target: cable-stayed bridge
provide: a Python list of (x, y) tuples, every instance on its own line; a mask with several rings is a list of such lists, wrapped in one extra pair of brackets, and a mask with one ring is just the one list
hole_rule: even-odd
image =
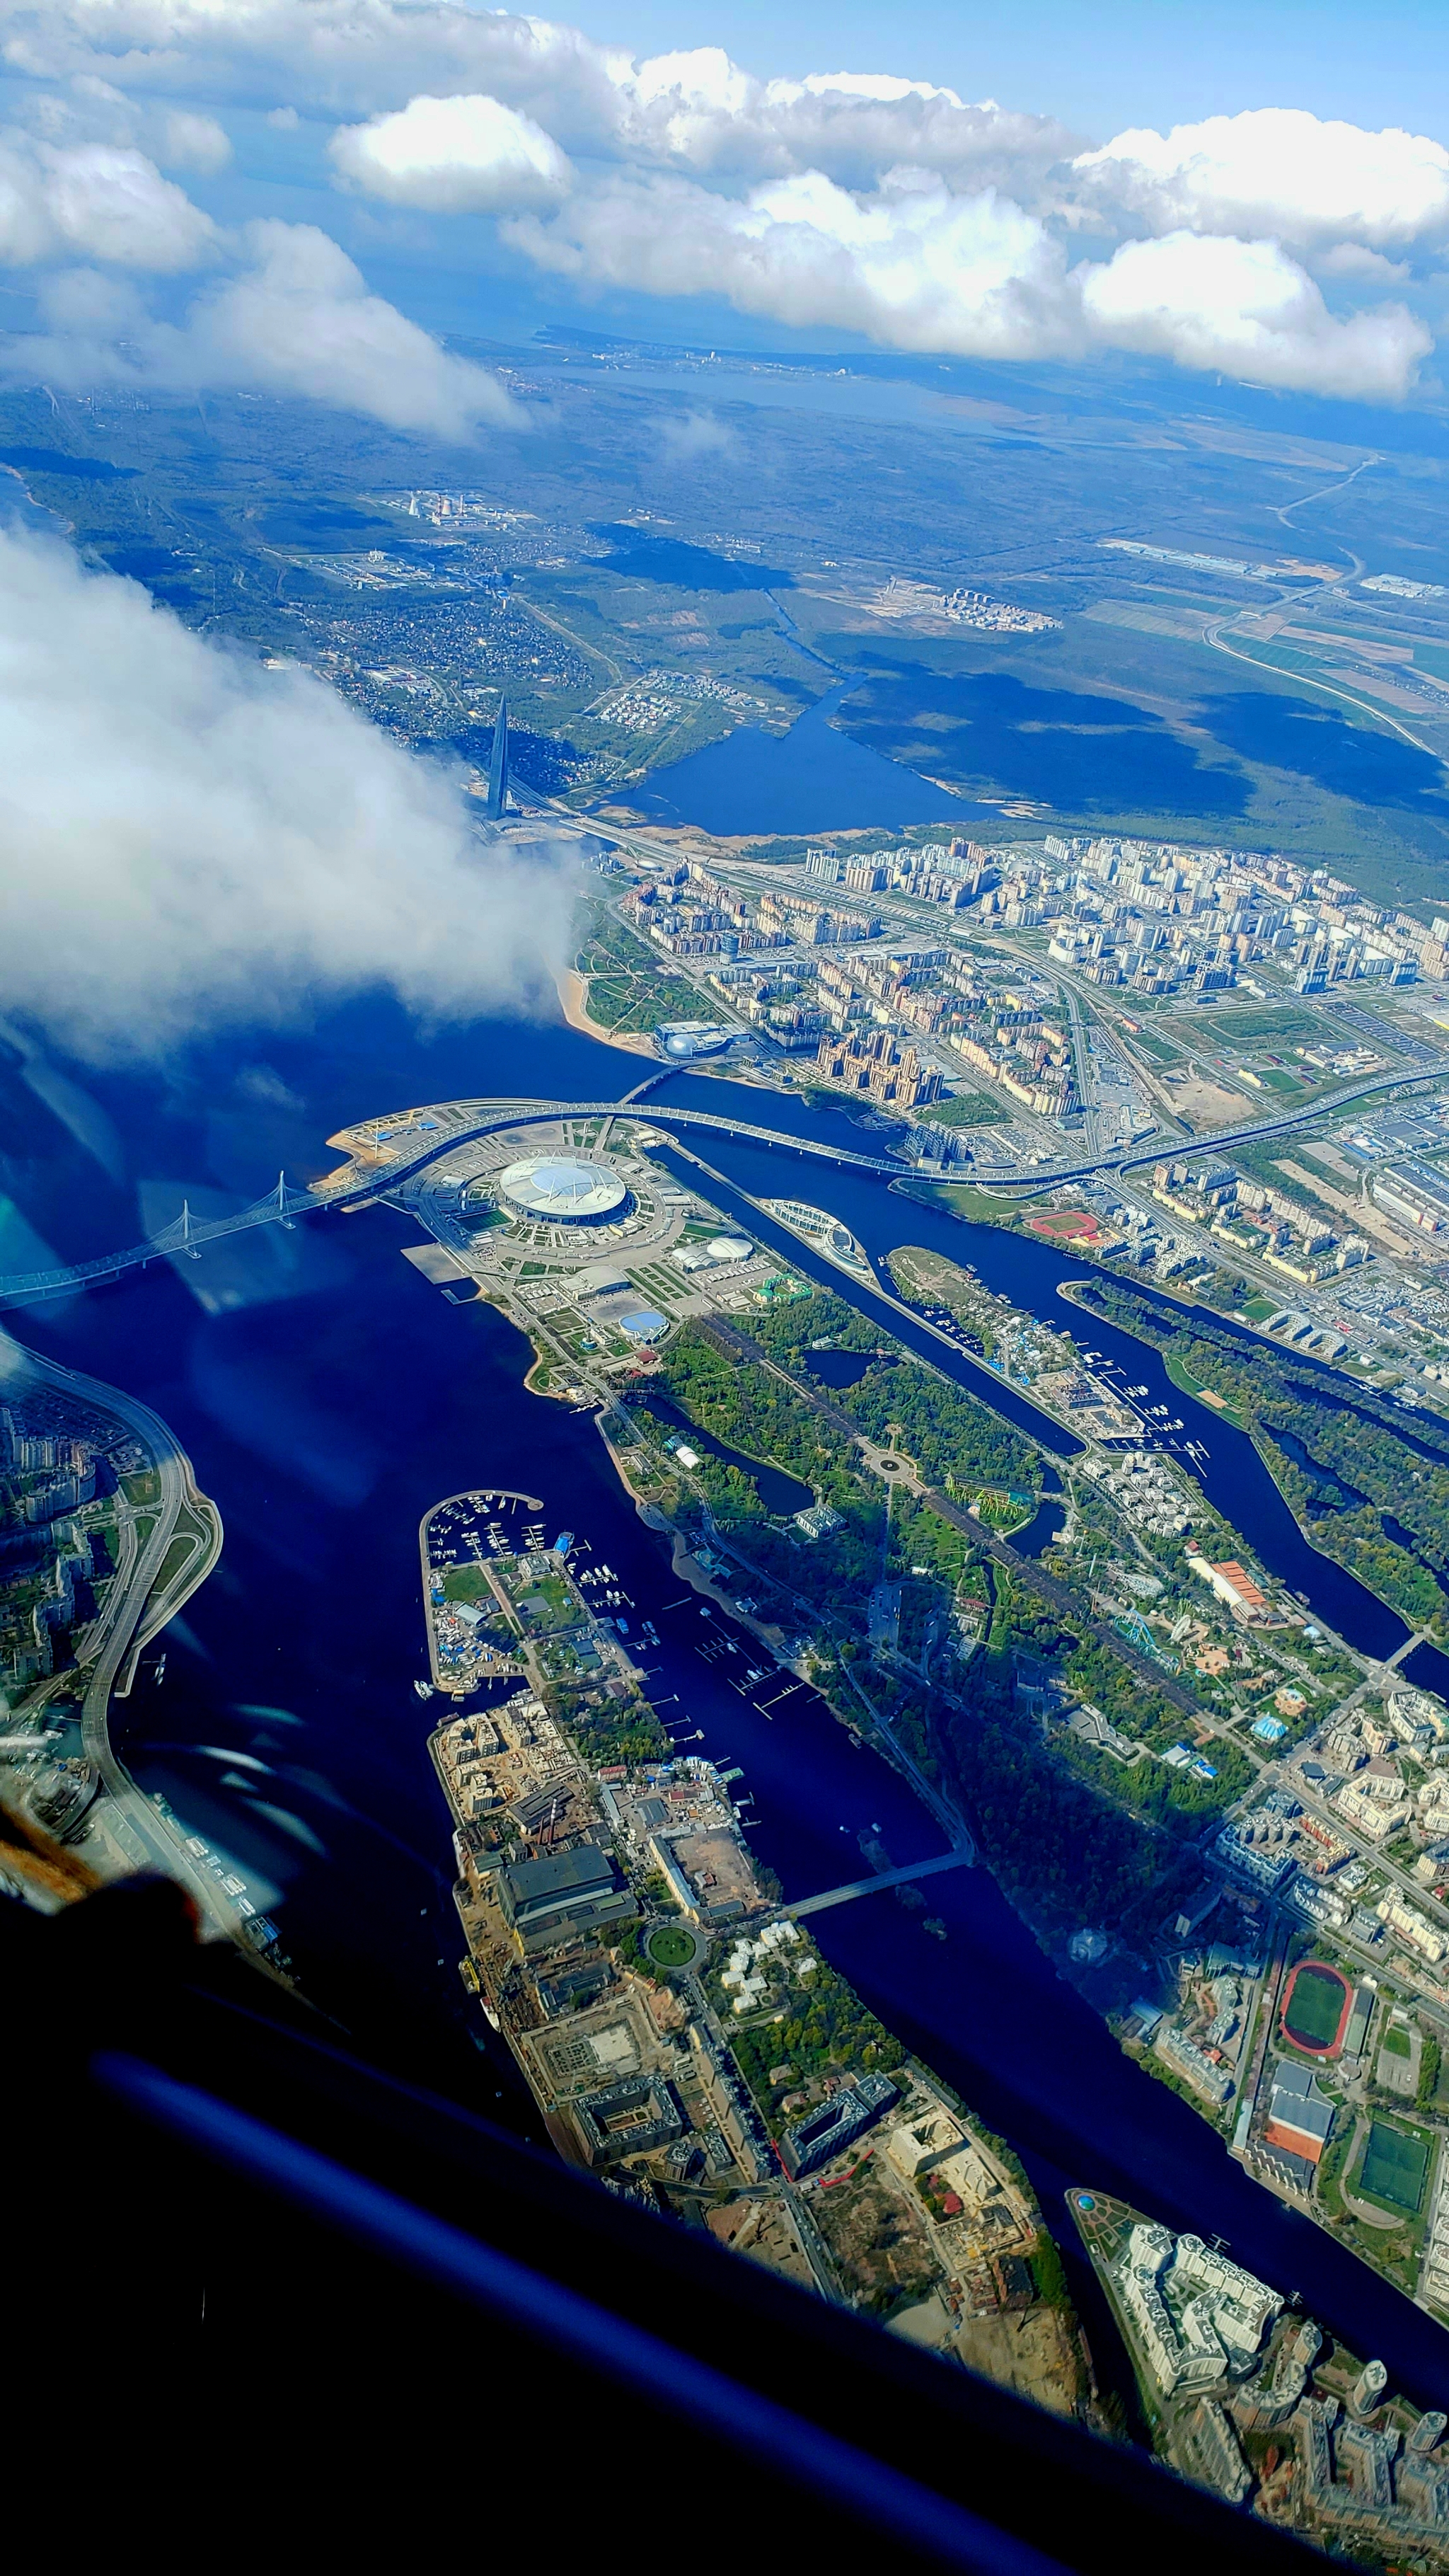
[[(66, 1295), (160, 1259), (199, 1258), (208, 1244), (260, 1225), (293, 1223), (298, 1216), (341, 1205), (351, 1209), (387, 1196), (460, 1146), (506, 1129), (578, 1118), (622, 1119), (647, 1124), (701, 1129), (891, 1179), (905, 1177), (910, 1165), (746, 1122), (725, 1114), (661, 1105), (635, 1106), (637, 1098), (674, 1068), (650, 1076), (622, 1099), (586, 1102), (456, 1102), (428, 1108), (424, 1126), (421, 1112), (398, 1113), (402, 1137), (390, 1138), (383, 1120), (347, 1132), (361, 1140), (371, 1135), (376, 1156), (385, 1138), (394, 1148), (370, 1170), (354, 1162), (306, 1187), (292, 1187), (285, 1180), (248, 1207), (218, 1218), (195, 1220), (184, 1203), (180, 1217), (144, 1243), (73, 1265), (0, 1279), (0, 1308)], [(1445, 1080), (1449, 1067), (1441, 1065), (1421, 1074), (1391, 1073), (1343, 1087), (1312, 1104), (1237, 1128), (1190, 1139), (1159, 1134), (1144, 1147), (1002, 1175), (997, 1184), (1037, 1191), (1107, 1173), (1120, 1173), (1175, 1155), (1216, 1154), (1241, 1143), (1288, 1132), (1358, 1098)]]
[(64, 1267), (0, 1278), (0, 1306), (40, 1301), (120, 1277), (123, 1273), (159, 1259), (199, 1258), (206, 1243), (267, 1223), (293, 1224), (297, 1215), (331, 1203), (316, 1191), (288, 1186), (282, 1174), (276, 1187), (250, 1206), (221, 1217), (202, 1220), (194, 1219), (185, 1200), (179, 1217), (143, 1243)]
[(625, 1100), (574, 1103), (536, 1102), (491, 1110), (481, 1103), (478, 1117), (465, 1115), (434, 1133), (415, 1152), (400, 1151), (374, 1171), (360, 1170), (355, 1162), (307, 1187), (289, 1186), (283, 1173), (272, 1190), (245, 1208), (217, 1218), (195, 1219), (184, 1201), (180, 1216), (144, 1242), (75, 1264), (0, 1279), (0, 1307), (43, 1301), (107, 1282), (158, 1260), (200, 1259), (209, 1244), (262, 1225), (293, 1225), (298, 1217), (341, 1206), (351, 1209), (390, 1196), (432, 1164), (468, 1143), (510, 1128), (578, 1118), (622, 1117), (641, 1121), (658, 1116), (768, 1146), (783, 1146), (824, 1160), (894, 1179), (906, 1168), (899, 1162), (848, 1151), (710, 1113), (678, 1109), (645, 1113)]

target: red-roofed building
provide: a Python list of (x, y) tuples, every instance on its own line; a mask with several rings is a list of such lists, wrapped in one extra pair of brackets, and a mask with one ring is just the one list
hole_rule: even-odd
[(1316, 2165), (1322, 2156), (1326, 2140), (1313, 2130), (1299, 2127), (1287, 2119), (1275, 2117), (1269, 2120), (1264, 2133), (1265, 2141), (1269, 2146), (1281, 2149)]

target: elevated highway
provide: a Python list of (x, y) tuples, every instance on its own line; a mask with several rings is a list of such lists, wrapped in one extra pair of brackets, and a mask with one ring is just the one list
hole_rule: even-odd
[(1103, 1171), (1123, 1172), (1163, 1161), (1220, 1153), (1238, 1145), (1282, 1135), (1315, 1122), (1358, 1100), (1449, 1080), (1448, 1060), (1415, 1073), (1401, 1071), (1368, 1078), (1326, 1094), (1312, 1104), (1233, 1128), (1194, 1136), (1172, 1135), (1159, 1130), (1153, 1140), (1142, 1147), (1069, 1164), (1040, 1168), (1031, 1175), (1031, 1185), (1048, 1187), (1091, 1177)]
[[(370, 1132), (366, 1123), (345, 1133), (358, 1144), (352, 1161), (308, 1187), (290, 1186), (283, 1174), (266, 1196), (228, 1216), (196, 1222), (185, 1205), (179, 1218), (143, 1243), (74, 1264), (0, 1279), (0, 1309), (70, 1295), (161, 1259), (199, 1258), (208, 1244), (249, 1229), (340, 1206), (349, 1210), (394, 1195), (409, 1181), (465, 1144), (514, 1128), (566, 1119), (625, 1119), (651, 1125), (700, 1129), (896, 1181), (911, 1169), (896, 1158), (880, 1157), (748, 1122), (730, 1115), (651, 1102), (641, 1109), (632, 1095), (605, 1101), (461, 1101), (428, 1109), (397, 1114), (401, 1134), (384, 1158), (376, 1141), (358, 1158)], [(1061, 1161), (997, 1183), (1032, 1193), (1102, 1175), (1138, 1169), (1168, 1157), (1222, 1152), (1236, 1145), (1283, 1135), (1361, 1099), (1449, 1080), (1449, 1062), (1416, 1073), (1394, 1072), (1347, 1085), (1305, 1106), (1202, 1138), (1158, 1138), (1139, 1150)], [(637, 1087), (640, 1094), (674, 1068), (661, 1068)], [(381, 1120), (370, 1130), (374, 1141), (384, 1133)]]
[(797, 1920), (861, 1897), (902, 1886), (946, 1871), (973, 1866), (975, 1861), (974, 1846), (967, 1845), (942, 1855), (858, 1879), (785, 1906), (783, 1912)]
[(185, 1206), (181, 1216), (143, 1243), (71, 1265), (0, 1279), (0, 1307), (42, 1301), (108, 1282), (157, 1260), (200, 1259), (207, 1245), (260, 1225), (294, 1223), (298, 1216), (338, 1207), (354, 1209), (373, 1200), (388, 1198), (429, 1167), (466, 1144), (509, 1129), (566, 1119), (622, 1117), (647, 1123), (665, 1119), (732, 1135), (745, 1141), (797, 1150), (825, 1161), (895, 1179), (907, 1168), (899, 1161), (861, 1154), (711, 1113), (682, 1109), (638, 1109), (629, 1100), (452, 1105), (463, 1113), (440, 1123), (414, 1151), (400, 1151), (369, 1169), (354, 1162), (308, 1187), (290, 1186), (282, 1174), (276, 1187), (251, 1205), (224, 1217), (197, 1222)]

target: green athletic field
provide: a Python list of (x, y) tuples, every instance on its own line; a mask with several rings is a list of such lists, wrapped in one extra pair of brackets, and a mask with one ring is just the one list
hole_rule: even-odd
[(1348, 1998), (1345, 1983), (1338, 1973), (1314, 1961), (1304, 1962), (1295, 1973), (1284, 2016), (1284, 2027), (1290, 2039), (1313, 2051), (1329, 2047), (1338, 2032)]
[(1359, 2176), (1364, 2191), (1371, 2197), (1413, 2216), (1420, 2209), (1428, 2167), (1430, 2150), (1428, 2139), (1377, 2120), (1373, 2121)]

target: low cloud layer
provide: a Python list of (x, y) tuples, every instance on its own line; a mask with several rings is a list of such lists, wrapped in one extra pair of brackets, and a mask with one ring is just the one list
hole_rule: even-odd
[(1316, 283), (1275, 241), (1180, 233), (1122, 245), (1108, 262), (1069, 264), (1065, 245), (1043, 222), (994, 191), (961, 198), (920, 172), (895, 172), (867, 197), (812, 174), (729, 198), (677, 177), (617, 178), (571, 197), (551, 220), (522, 215), (509, 222), (506, 235), (534, 261), (565, 276), (674, 297), (721, 295), (740, 310), (794, 327), (850, 330), (892, 347), (995, 359), (1080, 359), (1102, 348), (1127, 350), (1276, 387), (1391, 401), (1404, 393), (1433, 344), (1429, 331), (1400, 302), (1337, 318)]
[(369, 293), (359, 270), (331, 238), (315, 227), (262, 220), (245, 227), (246, 264), (241, 273), (198, 300), (168, 359), (174, 380), (214, 387), (247, 386), (311, 398), (369, 415), (401, 430), (430, 430), (465, 441), (480, 422), (518, 426), (522, 416), (495, 378), (479, 367), (446, 353), (430, 336), (384, 300)]
[[(198, 111), (137, 105), (107, 82), (85, 74), (63, 94), (41, 93), (32, 103), (32, 127), (0, 133), (0, 266), (36, 272), (43, 330), (0, 340), (0, 374), (79, 390), (114, 382), (196, 391), (263, 390), (365, 414), (396, 428), (470, 441), (481, 426), (522, 426), (524, 417), (489, 372), (453, 356), (388, 302), (371, 294), (359, 269), (321, 228), (264, 218), (226, 228), (200, 208), (137, 140), (142, 135), (169, 169), (213, 178), (232, 158), (231, 141), (216, 117)], [(180, 323), (157, 317), (145, 283), (190, 272), (207, 276)], [(513, 187), (513, 203), (546, 203)]]
[(1428, 329), (1397, 303), (1336, 320), (1317, 285), (1277, 242), (1179, 232), (1161, 238), (1125, 244), (1106, 267), (1089, 270), (1081, 281), (1085, 315), (1097, 334), (1112, 345), (1170, 359), (1187, 368), (1220, 372), (1270, 386), (1389, 401), (1403, 393), (1433, 345)]
[(386, 988), (427, 1018), (522, 1009), (545, 997), (567, 950), (567, 868), (524, 863), (502, 842), (483, 843), (459, 780), (399, 749), (322, 682), (297, 669), (269, 670), (196, 637), (134, 582), (86, 573), (68, 548), (0, 530), (0, 769), (6, 863), (0, 874), (0, 1008), (89, 1060), (157, 1057), (208, 1025), (281, 1021), (353, 993)]
[[(197, 392), (251, 390), (309, 399), (379, 420), (390, 427), (468, 442), (481, 426), (520, 428), (525, 416), (490, 372), (450, 354), (392, 305), (369, 292), (357, 265), (320, 228), (261, 218), (224, 237), (140, 156), (97, 146), (64, 156), (67, 194), (60, 200), (72, 249), (105, 266), (53, 267), (38, 289), (43, 329), (0, 342), (0, 374), (77, 391), (116, 383)], [(179, 324), (156, 318), (137, 284), (136, 272), (196, 265), (202, 259), (222, 272), (200, 288)], [(45, 257), (28, 232), (3, 230), (5, 200), (0, 166), (0, 261), (30, 264)], [(133, 202), (117, 204), (117, 163), (139, 164)], [(198, 219), (193, 231), (173, 217), (170, 197)]]
[[(0, 256), (162, 267), (206, 256), (206, 221), (160, 168), (219, 168), (228, 101), (333, 127), (325, 146), (337, 187), (423, 222), (497, 218), (508, 250), (579, 287), (721, 302), (786, 328), (855, 332), (886, 346), (1001, 358), (1078, 360), (1123, 349), (1282, 388), (1392, 402), (1410, 391), (1432, 346), (1449, 224), (1449, 151), (1436, 139), (1393, 127), (1376, 133), (1277, 104), (1092, 143), (1046, 117), (894, 71), (821, 71), (796, 80), (762, 80), (711, 45), (641, 58), (549, 20), (428, 0), (248, 0), (245, 8), (168, 0), (0, 0), (4, 59), (32, 82), (38, 140), (17, 147), (25, 183), (11, 204), (0, 179)], [(113, 161), (59, 178), (53, 161), (88, 146)], [(307, 372), (294, 349), (284, 379), (302, 389)], [(114, 156), (131, 152), (130, 196)], [(6, 224), (26, 247), (4, 252)]]
[(523, 217), (509, 225), (509, 237), (542, 266), (668, 296), (717, 294), (741, 309), (795, 326), (852, 330), (899, 347), (1018, 357), (1041, 351), (1068, 354), (1074, 341), (1061, 253), (1034, 218), (992, 193), (964, 200), (915, 174), (900, 174), (864, 200), (816, 173), (766, 185), (737, 200), (678, 178), (619, 179), (576, 196), (550, 224)]
[(25, 266), (77, 257), (100, 260), (125, 269), (163, 273), (192, 269), (215, 255), (217, 235), (211, 220), (141, 151), (98, 141), (62, 149), (17, 134), (0, 141), (0, 263)]

